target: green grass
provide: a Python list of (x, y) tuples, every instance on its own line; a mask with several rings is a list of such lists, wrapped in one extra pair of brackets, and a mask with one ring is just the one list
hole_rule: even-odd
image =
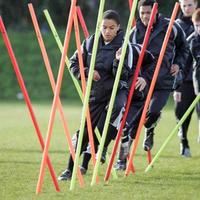
[[(179, 154), (179, 140), (175, 135), (150, 172), (146, 174), (144, 170), (146, 166), (146, 154), (142, 149), (142, 136), (134, 163), (136, 170), (135, 175), (131, 175), (126, 178), (123, 177), (123, 173), (118, 173), (118, 180), (111, 179), (108, 185), (103, 182), (103, 177), (105, 172), (106, 166), (100, 167), (100, 175), (101, 181), (99, 185), (91, 187), (90, 184), (92, 173), (92, 166), (90, 165), (89, 171), (85, 177), (86, 187), (80, 188), (77, 180), (76, 183), (76, 188), (73, 192), (69, 190), (70, 182), (60, 182), (61, 193), (57, 193), (54, 188), (48, 171), (46, 170), (45, 178), (42, 193), (38, 196), (35, 195), (35, 191), (37, 182), (42, 154), (37, 138), (26, 107), (24, 103), (8, 103), (4, 102), (0, 104), (0, 200), (29, 200), (36, 199), (40, 200), (83, 199), (105, 199), (113, 200), (124, 199), (167, 199), (196, 200), (200, 199), (200, 145), (196, 142), (198, 131), (196, 116), (194, 114), (189, 131), (189, 135), (192, 157), (188, 159), (182, 158)], [(56, 115), (54, 129), (49, 154), (57, 175), (65, 168), (68, 154), (68, 150), (64, 132), (58, 115)], [(156, 130), (155, 141), (155, 145), (152, 154), (156, 153), (168, 135), (176, 124), (172, 106), (168, 105), (163, 114), (162, 120)], [(66, 117), (68, 121), (70, 132), (73, 133), (79, 126), (80, 115), (81, 109), (80, 105), (69, 105), (65, 104), (64, 107)], [(43, 134), (45, 137), (51, 105), (42, 103), (43, 104), (36, 103), (33, 107)]]

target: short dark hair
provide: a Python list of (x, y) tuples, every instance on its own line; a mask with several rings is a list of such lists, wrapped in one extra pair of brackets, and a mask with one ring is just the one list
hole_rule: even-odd
[(192, 20), (193, 22), (200, 21), (200, 8), (199, 8), (193, 13), (192, 18)]
[(107, 19), (114, 20), (119, 26), (120, 22), (120, 17), (118, 12), (114, 10), (108, 10), (106, 11), (105, 11), (103, 15), (103, 19)]
[(153, 7), (154, 3), (156, 3), (156, 0), (140, 0), (138, 4), (138, 10), (139, 10), (141, 6), (149, 6)]

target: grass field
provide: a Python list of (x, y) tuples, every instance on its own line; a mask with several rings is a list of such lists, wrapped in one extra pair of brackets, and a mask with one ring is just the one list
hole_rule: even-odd
[[(136, 199), (153, 199), (200, 200), (200, 144), (197, 143), (197, 137), (198, 131), (196, 115), (193, 116), (189, 131), (189, 135), (192, 157), (188, 159), (182, 158), (179, 154), (179, 141), (176, 135), (173, 138), (164, 151), (152, 170), (148, 173), (143, 173), (147, 163), (146, 158), (146, 154), (142, 149), (142, 135), (139, 147), (134, 162), (136, 173), (125, 178), (123, 173), (118, 173), (118, 180), (111, 179), (108, 185), (103, 182), (103, 178), (106, 166), (100, 166), (100, 175), (101, 181), (99, 185), (91, 187), (90, 184), (92, 173), (92, 167), (91, 165), (85, 178), (86, 188), (80, 188), (77, 180), (76, 183), (76, 188), (73, 192), (69, 190), (70, 182), (60, 182), (61, 193), (56, 193), (47, 170), (46, 171), (44, 183), (41, 194), (36, 197), (35, 192), (39, 171), (42, 154), (37, 138), (26, 107), (24, 103), (8, 103), (2, 102), (0, 105), (0, 200), (30, 200), (34, 199), (43, 200), (49, 200), (80, 199), (84, 200), (97, 199), (121, 200)], [(62, 125), (57, 113), (49, 154), (57, 175), (65, 168), (68, 153), (68, 149)], [(155, 145), (152, 154), (156, 153), (168, 135), (176, 124), (172, 106), (168, 105), (164, 112), (159, 125), (156, 130), (155, 141)], [(65, 104), (64, 107), (66, 117), (68, 121), (70, 132), (72, 133), (79, 127), (79, 123), (81, 108), (79, 105), (69, 105)], [(38, 103), (33, 105), (43, 135), (45, 138), (51, 104)]]

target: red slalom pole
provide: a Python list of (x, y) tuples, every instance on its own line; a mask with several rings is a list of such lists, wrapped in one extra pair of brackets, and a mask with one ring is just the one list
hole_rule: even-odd
[[(134, 173), (135, 173), (135, 169), (133, 163), (131, 166), (131, 172)], [(129, 159), (129, 155), (128, 154), (127, 159)]]
[[(133, 76), (133, 79), (129, 94), (126, 105), (125, 113), (124, 113), (122, 121), (120, 125), (113, 149), (112, 152), (104, 179), (106, 182), (109, 179), (112, 167), (118, 147), (122, 134), (123, 129), (126, 122), (126, 121), (131, 103), (132, 98), (135, 90), (135, 86), (140, 70), (145, 53), (148, 43), (151, 31), (151, 28), (153, 24), (153, 22), (157, 12), (158, 5), (159, 4), (155, 3), (152, 10), (150, 21), (147, 28), (147, 31), (146, 31), (143, 43), (141, 53), (140, 53), (135, 72)], [(131, 168), (133, 168), (132, 164), (131, 163)]]
[(152, 158), (151, 151), (149, 149), (147, 152), (147, 158), (148, 164), (150, 164), (152, 160)]
[(77, 5), (76, 10), (78, 17), (80, 23), (85, 37), (86, 38), (90, 37), (88, 36), (90, 35), (85, 22), (82, 12), (79, 6), (78, 7)]
[[(38, 139), (41, 146), (42, 150), (44, 150), (44, 143), (40, 129), (36, 119), (28, 93), (21, 73), (15, 56), (9, 39), (1, 16), (0, 17), (0, 30), (2, 34), (4, 42), (8, 51), (9, 56), (11, 60), (15, 73), (20, 87), (24, 97), (24, 99), (28, 108), (30, 116), (32, 120), (37, 136)], [(47, 157), (47, 163), (53, 182), (55, 187), (58, 192), (60, 191), (56, 176), (55, 172), (48, 156)]]
[[(129, 10), (131, 11), (132, 6), (133, 2), (133, 0), (128, 0), (129, 2)], [(132, 24), (132, 28), (133, 27), (137, 24), (136, 23), (135, 17)]]
[(77, 0), (72, 0), (70, 10), (67, 27), (65, 37), (63, 51), (62, 56), (60, 62), (59, 70), (57, 80), (54, 97), (51, 110), (50, 117), (48, 125), (47, 135), (46, 139), (45, 146), (41, 163), (39, 177), (38, 176), (38, 181), (36, 189), (36, 194), (38, 194), (41, 190), (42, 185), (44, 177), (45, 168), (46, 164), (46, 160), (50, 144), (55, 116), (56, 112), (56, 108), (58, 103), (58, 99), (60, 92), (62, 81), (64, 70), (65, 65), (65, 61), (69, 45), (71, 29), (72, 29), (73, 20), (73, 16), (76, 8), (76, 4)]
[(134, 154), (135, 156), (137, 146), (139, 141), (139, 137), (142, 129), (142, 127), (145, 121), (146, 115), (147, 110), (151, 99), (156, 82), (159, 72), (162, 62), (165, 52), (168, 42), (173, 26), (175, 20), (179, 7), (179, 3), (176, 3), (172, 14), (164, 40), (160, 53), (156, 67), (154, 73), (152, 80), (147, 97), (145, 103), (144, 107), (140, 121), (137, 131), (135, 141), (131, 150), (130, 157), (125, 173), (126, 177), (129, 173), (131, 168), (131, 164), (133, 160)]
[[(41, 32), (39, 26), (32, 4), (28, 4), (28, 6), (31, 16), (35, 30), (40, 48), (41, 50), (45, 65), (50, 81), (53, 92), (55, 92), (55, 82), (54, 78), (48, 57), (45, 46), (43, 40)], [(69, 130), (67, 123), (65, 119), (64, 113), (60, 99), (59, 97), (58, 102), (58, 107), (60, 115), (61, 120), (64, 128), (68, 144), (70, 152), (72, 156), (72, 157), (74, 161), (75, 156), (75, 152), (73, 147)], [(82, 185), (83, 187), (84, 183), (83, 177), (80, 171), (80, 169), (78, 169), (78, 176), (81, 187)]]
[[(78, 57), (80, 69), (81, 78), (81, 82), (82, 86), (83, 94), (85, 97), (86, 89), (86, 80), (84, 71), (84, 67), (82, 54), (81, 47), (80, 35), (78, 23), (77, 13), (75, 11), (74, 16), (74, 26), (75, 32), (76, 44), (78, 52)], [(95, 166), (96, 160), (95, 154), (96, 156), (94, 144), (93, 133), (91, 121), (90, 111), (89, 110), (89, 106), (87, 110), (87, 117), (86, 115), (87, 122), (87, 126), (89, 139), (89, 143), (91, 148), (92, 162), (94, 167)], [(96, 181), (97, 183), (98, 181), (98, 176)]]

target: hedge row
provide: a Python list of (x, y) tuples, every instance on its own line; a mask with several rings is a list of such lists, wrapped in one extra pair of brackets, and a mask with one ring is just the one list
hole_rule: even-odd
[[(42, 57), (40, 49), (34, 32), (13, 32), (10, 30), (8, 32), (14, 52), (16, 57), (28, 91), (31, 99), (36, 100), (44, 100), (52, 99), (52, 92), (50, 84), (44, 63)], [(5, 46), (2, 37), (0, 36), (0, 87), (0, 99), (9, 99), (13, 100), (20, 97), (20, 90), (13, 68)], [(61, 54), (53, 37), (50, 32), (44, 32), (43, 37), (49, 58), (54, 75), (55, 79), (57, 76), (58, 70), (60, 62)], [(73, 85), (72, 81), (70, 77), (67, 68), (64, 74), (62, 87), (61, 92), (61, 96), (64, 98), (68, 98), (72, 99), (77, 98), (77, 94)], [(69, 56), (71, 55), (75, 48), (74, 36), (71, 43), (70, 42)], [(65, 31), (59, 31), (61, 36), (62, 42), (63, 40)]]

